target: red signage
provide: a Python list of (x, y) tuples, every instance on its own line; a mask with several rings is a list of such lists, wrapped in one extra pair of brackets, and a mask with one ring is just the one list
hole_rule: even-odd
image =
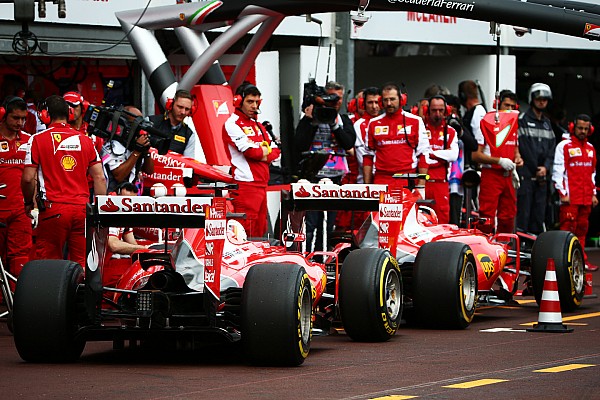
[(211, 206), (206, 205), (205, 238), (204, 279), (205, 287), (217, 300), (220, 299), (220, 281), (221, 263), (224, 244), (226, 236), (226, 198), (214, 198)]

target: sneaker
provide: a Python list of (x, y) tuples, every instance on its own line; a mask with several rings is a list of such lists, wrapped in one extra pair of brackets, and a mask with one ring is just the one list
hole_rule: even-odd
[(588, 262), (587, 262), (585, 266), (585, 271), (592, 272), (598, 271), (599, 267), (599, 266), (592, 264)]

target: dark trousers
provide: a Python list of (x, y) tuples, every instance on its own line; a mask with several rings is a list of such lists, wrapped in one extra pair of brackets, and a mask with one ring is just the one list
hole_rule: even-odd
[[(323, 229), (324, 211), (307, 211), (305, 216), (306, 228), (306, 248), (307, 252), (315, 251), (328, 250), (323, 248)], [(333, 232), (336, 215), (336, 212), (327, 212), (328, 219), (327, 222), (327, 233), (328, 237), (331, 232)], [(316, 241), (313, 249), (313, 239)]]
[(521, 185), (517, 193), (517, 227), (523, 231), (538, 234), (543, 232), (543, 225), (545, 218), (547, 198), (547, 186), (546, 182), (540, 183), (529, 178), (521, 179)]

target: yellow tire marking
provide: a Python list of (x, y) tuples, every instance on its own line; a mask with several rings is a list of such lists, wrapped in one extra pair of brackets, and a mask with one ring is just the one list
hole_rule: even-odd
[(478, 380), (456, 384), (444, 386), (442, 387), (448, 388), (467, 389), (482, 386), (498, 383), (505, 382), (509, 381), (508, 380), (502, 379), (481, 379), (479, 380)]
[(401, 400), (417, 398), (418, 396), (398, 395), (388, 395), (390, 396), (386, 396), (368, 399), (371, 400)]
[(574, 370), (584, 368), (596, 366), (595, 364), (569, 364), (561, 366), (560, 366), (542, 369), (538, 370), (534, 370), (533, 372), (549, 373), (555, 373)]

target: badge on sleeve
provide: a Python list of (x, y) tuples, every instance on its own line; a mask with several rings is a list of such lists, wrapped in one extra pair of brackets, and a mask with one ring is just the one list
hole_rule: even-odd
[(178, 135), (174, 135), (174, 140), (178, 142), (185, 143), (185, 141), (186, 141), (184, 136)]

